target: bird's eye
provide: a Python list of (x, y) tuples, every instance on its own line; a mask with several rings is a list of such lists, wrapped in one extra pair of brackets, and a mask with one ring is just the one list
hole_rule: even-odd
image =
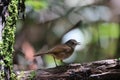
[(76, 43), (72, 42), (71, 42), (72, 45)]

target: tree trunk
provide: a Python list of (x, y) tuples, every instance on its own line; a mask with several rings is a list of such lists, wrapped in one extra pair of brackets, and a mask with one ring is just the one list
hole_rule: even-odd
[(16, 9), (18, 9), (17, 5), (18, 1), (16, 0), (1, 0), (0, 3), (0, 16), (2, 19), (1, 18), (1, 22), (0, 26), (1, 25), (0, 29), (1, 27), (0, 31), (1, 29), (0, 38), (0, 80), (15, 80), (15, 75), (13, 75), (13, 55), (12, 57), (13, 51), (13, 47), (15, 39), (16, 23), (18, 15), (18, 10)]

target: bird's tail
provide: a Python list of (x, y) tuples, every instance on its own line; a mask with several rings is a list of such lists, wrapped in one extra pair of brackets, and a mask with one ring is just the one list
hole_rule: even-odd
[(42, 52), (35, 54), (34, 57), (39, 56), (41, 56), (45, 54), (48, 54), (48, 52)]

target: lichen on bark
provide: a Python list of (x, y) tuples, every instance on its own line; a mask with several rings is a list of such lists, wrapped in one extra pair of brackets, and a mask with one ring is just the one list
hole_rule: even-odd
[(18, 18), (18, 9), (17, 4), (18, 6), (18, 0), (10, 0), (10, 2), (8, 6), (8, 12), (6, 13), (7, 15), (5, 20), (5, 24), (2, 32), (2, 42), (0, 44), (0, 52), (1, 62), (0, 60), (1, 67), (4, 67), (2, 68), (1, 69), (0, 80), (4, 80), (2, 79), (9, 80), (15, 80), (13, 72), (13, 57), (12, 55), (14, 50), (13, 47), (15, 39), (16, 23), (16, 22)]

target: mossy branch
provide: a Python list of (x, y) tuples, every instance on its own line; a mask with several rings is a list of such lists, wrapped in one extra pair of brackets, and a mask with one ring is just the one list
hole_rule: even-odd
[(3, 66), (1, 67), (5, 67), (1, 70), (0, 79), (0, 80), (4, 79), (11, 80), (9, 79), (13, 80), (14, 76), (13, 78), (13, 70), (12, 72), (13, 68), (13, 58), (12, 54), (14, 50), (13, 51), (13, 47), (15, 39), (16, 24), (16, 22), (18, 18), (18, 6), (17, 8), (18, 1), (16, 0), (11, 0), (11, 1), (8, 6), (8, 13), (6, 11), (6, 14), (8, 14), (6, 18), (5, 26), (4, 26), (2, 34), (2, 43), (0, 44), (1, 48), (0, 46), (1, 49), (0, 54), (2, 60), (3, 60), (1, 64)]

